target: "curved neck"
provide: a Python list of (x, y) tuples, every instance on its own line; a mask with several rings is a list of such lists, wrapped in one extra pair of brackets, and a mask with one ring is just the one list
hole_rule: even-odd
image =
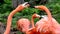
[(38, 17), (34, 14), (33, 13), (31, 21), (32, 27), (36, 27), (34, 25), (34, 19)]
[(48, 21), (50, 25), (49, 30), (51, 27), (55, 27), (53, 25), (54, 23), (52, 21), (52, 16), (48, 8), (44, 6), (41, 8), (46, 12), (48, 17)]
[(35, 14), (32, 15), (32, 17), (31, 21), (32, 27), (36, 27), (34, 25), (34, 19), (36, 18), (40, 18), (40, 16), (39, 15), (35, 13)]
[(52, 20), (52, 16), (48, 8), (44, 6), (41, 6), (40, 9), (44, 10), (47, 14), (50, 21)]
[(7, 22), (7, 26), (5, 31), (4, 34), (9, 34), (10, 32), (11, 24), (12, 18), (14, 15), (15, 14), (19, 11), (20, 10), (20, 11), (25, 7), (20, 6), (22, 7), (18, 7), (20, 8), (18, 11), (18, 8), (16, 8), (16, 9), (12, 11), (8, 17)]
[(52, 19), (52, 16), (49, 10), (46, 8), (45, 10), (48, 16), (49, 20)]
[(32, 17), (31, 22), (33, 28), (34, 26), (34, 17)]

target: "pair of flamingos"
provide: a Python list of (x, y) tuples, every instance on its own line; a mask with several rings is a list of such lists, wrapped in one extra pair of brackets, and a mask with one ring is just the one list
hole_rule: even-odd
[[(41, 10), (44, 10), (47, 14), (47, 16), (45, 16), (35, 24), (35, 27), (34, 24), (34, 18), (38, 18), (41, 17), (37, 14), (33, 14), (31, 22), (32, 27), (30, 29), (30, 21), (28, 19), (24, 18), (18, 20), (17, 23), (17, 28), (20, 32), (21, 31), (26, 34), (60, 34), (60, 25), (52, 16), (50, 12), (47, 8), (48, 7), (42, 6), (35, 6), (35, 8), (37, 8)], [(9, 34), (11, 26), (11, 23), (13, 15), (19, 11), (23, 10), (24, 8), (29, 6), (29, 4), (25, 3), (20, 5), (19, 5), (16, 9), (12, 11), (8, 17), (6, 30), (4, 33), (5, 34)]]

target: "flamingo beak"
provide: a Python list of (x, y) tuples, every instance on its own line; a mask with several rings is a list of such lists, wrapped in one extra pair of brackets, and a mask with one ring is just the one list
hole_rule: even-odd
[(34, 6), (35, 8), (39, 8), (39, 6)]
[(39, 18), (40, 18), (40, 15), (36, 14), (36, 17)]
[(44, 9), (41, 9), (41, 6), (33, 6), (36, 8), (42, 10)]
[(42, 5), (40, 6), (33, 6), (38, 9), (43, 10)]

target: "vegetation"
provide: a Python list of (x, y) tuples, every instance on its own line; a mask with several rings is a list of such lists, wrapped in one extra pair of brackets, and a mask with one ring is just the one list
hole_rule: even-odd
[[(13, 25), (12, 26), (16, 27), (16, 23), (19, 18), (28, 18), (30, 21), (32, 14), (37, 13), (40, 15), (41, 12), (42, 14), (44, 13), (38, 10), (39, 9), (31, 8), (27, 8), (23, 10), (21, 11), (23, 12), (17, 12), (19, 13), (15, 14), (12, 21)], [(2, 5), (0, 2), (0, 22), (3, 22), (5, 25), (7, 21), (7, 18), (10, 12), (13, 10), (12, 5), (12, 1), (10, 0), (4, 0), (4, 3)], [(46, 6), (50, 9), (51, 12), (53, 17), (60, 23), (60, 0), (49, 0), (48, 3), (44, 4)], [(36, 22), (38, 19), (35, 20), (35, 21)], [(27, 0), (27, 1), (28, 1), (29, 0)]]

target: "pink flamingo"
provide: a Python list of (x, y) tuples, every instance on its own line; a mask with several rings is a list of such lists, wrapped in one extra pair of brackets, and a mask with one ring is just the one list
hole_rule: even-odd
[[(30, 32), (31, 31), (32, 32), (33, 30), (32, 29), (34, 29), (35, 26), (34, 26), (34, 20), (35, 18), (40, 18), (40, 16), (38, 14), (34, 14), (32, 15), (31, 24), (30, 24), (30, 21), (27, 19), (25, 18), (20, 19), (17, 21), (17, 27), (19, 31), (23, 32), (24, 33), (28, 34), (28, 31)], [(32, 27), (31, 28), (29, 28), (32, 23)], [(32, 31), (31, 30), (32, 30)]]
[(36, 27), (34, 25), (34, 20), (35, 18), (39, 18), (41, 17), (37, 14), (33, 14), (31, 20), (32, 28), (28, 29), (28, 31), (26, 31), (26, 34), (40, 34), (40, 32), (37, 32)]
[(25, 3), (20, 5), (14, 10), (12, 11), (8, 17), (7, 22), (7, 26), (5, 31), (4, 34), (9, 34), (11, 26), (12, 17), (15, 16), (13, 15), (20, 11), (24, 9), (24, 8), (29, 6), (29, 4), (27, 4), (28, 2)]
[(37, 22), (35, 26), (37, 27), (37, 29), (40, 33), (41, 34), (60, 34), (60, 25), (52, 16), (50, 12), (47, 8), (48, 7), (42, 6), (35, 6), (35, 8), (37, 8), (41, 10), (44, 10), (47, 14), (46, 18), (45, 16), (40, 20)]
[(24, 33), (28, 30), (30, 25), (30, 21), (29, 20), (25, 18), (22, 18), (18, 20), (17, 23), (17, 29), (22, 32)]

